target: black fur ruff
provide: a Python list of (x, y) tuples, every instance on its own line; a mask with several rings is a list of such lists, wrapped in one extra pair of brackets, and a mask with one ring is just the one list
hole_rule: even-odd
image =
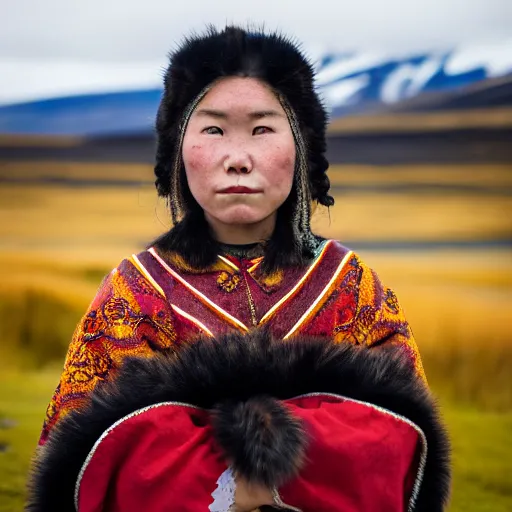
[[(70, 413), (56, 426), (34, 466), (31, 476), (27, 509), (33, 512), (74, 511), (73, 490), (79, 471), (93, 445), (103, 432), (119, 419), (136, 410), (158, 402), (177, 401), (213, 410), (215, 437), (238, 471), (249, 479), (271, 485), (278, 485), (295, 474), (299, 468), (307, 441), (299, 425), (275, 399), (285, 399), (313, 392), (332, 393), (374, 404), (406, 417), (422, 429), (428, 442), (428, 456), (415, 512), (441, 512), (447, 504), (450, 486), (449, 443), (431, 395), (398, 347), (373, 349), (315, 339), (296, 339), (286, 342), (274, 341), (268, 333), (259, 331), (246, 335), (232, 335), (216, 340), (201, 340), (184, 348), (175, 356), (160, 354), (150, 359), (128, 358), (113, 381), (98, 384), (88, 408)], [(234, 429), (233, 420), (239, 425)]]

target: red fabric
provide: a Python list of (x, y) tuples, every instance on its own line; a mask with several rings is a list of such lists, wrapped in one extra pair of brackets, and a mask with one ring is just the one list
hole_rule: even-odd
[[(330, 396), (316, 396), (286, 400), (291, 413), (304, 421), (310, 440), (305, 464), (299, 475), (279, 490), (283, 501), (305, 512), (405, 512), (417, 469), (418, 435), (415, 429), (403, 421), (369, 406)], [(155, 407), (133, 417), (117, 426), (99, 444), (83, 476), (79, 496), (79, 512), (159, 512), (163, 510), (174, 510), (182, 512), (208, 510), (219, 476), (228, 468), (212, 436), (208, 413), (187, 407), (170, 405)]]
[(207, 413), (184, 406), (160, 406), (137, 415), (117, 426), (100, 443), (82, 478), (79, 495), (79, 512), (160, 512), (164, 510), (186, 512), (206, 511), (213, 500), (211, 494), (217, 486), (216, 481), (227, 468), (222, 455), (213, 441)]
[(411, 472), (416, 476), (417, 462), (418, 434), (414, 428), (403, 421), (366, 405), (323, 396), (289, 400), (294, 414), (305, 421), (311, 439), (306, 463), (298, 478), (279, 489), (283, 502), (305, 511), (324, 512), (399, 512), (406, 511), (414, 480), (410, 478)]

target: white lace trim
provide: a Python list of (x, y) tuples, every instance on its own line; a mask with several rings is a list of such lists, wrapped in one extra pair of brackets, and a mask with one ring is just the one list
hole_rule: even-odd
[(209, 512), (229, 512), (234, 509), (236, 484), (234, 476), (231, 468), (229, 468), (221, 474), (217, 481), (217, 488), (213, 491), (212, 496), (215, 499), (209, 507)]

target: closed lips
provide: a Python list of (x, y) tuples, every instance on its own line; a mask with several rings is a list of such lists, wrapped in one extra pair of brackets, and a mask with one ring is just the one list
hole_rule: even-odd
[(239, 186), (235, 186), (233, 187), (229, 187), (220, 191), (219, 193), (226, 194), (250, 194), (261, 193), (261, 190), (248, 188), (248, 187)]

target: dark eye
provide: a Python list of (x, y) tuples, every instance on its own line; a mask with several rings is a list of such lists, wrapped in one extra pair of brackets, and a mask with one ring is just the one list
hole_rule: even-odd
[(255, 127), (253, 131), (253, 135), (257, 135), (261, 134), (270, 133), (272, 132), (272, 129), (268, 127), (262, 126), (257, 126), (259, 127)]
[(207, 134), (214, 135), (218, 134), (222, 136), (223, 132), (220, 128), (215, 126), (210, 126), (212, 127), (208, 127), (202, 130), (202, 132)]

